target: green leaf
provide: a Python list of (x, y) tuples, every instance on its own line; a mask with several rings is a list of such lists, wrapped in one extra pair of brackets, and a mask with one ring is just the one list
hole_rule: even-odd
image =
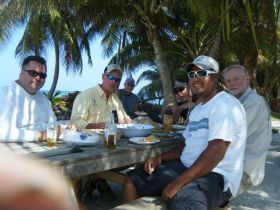
[(244, 0), (243, 2), (245, 6), (248, 17), (250, 24), (251, 29), (252, 31), (252, 35), (257, 49), (258, 51), (258, 44), (257, 40), (256, 33), (253, 20), (253, 17), (250, 4), (249, 1), (250, 0)]

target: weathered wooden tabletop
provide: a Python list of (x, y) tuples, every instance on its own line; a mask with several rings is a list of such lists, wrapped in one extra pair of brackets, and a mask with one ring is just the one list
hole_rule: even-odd
[(0, 143), (0, 151), (10, 151), (24, 155), (28, 154), (48, 161), (53, 165), (60, 167), (64, 174), (71, 178), (76, 178), (121, 167), (127, 166), (140, 163), (152, 157), (176, 147), (180, 144), (182, 144), (182, 140), (162, 140), (159, 143), (151, 145), (139, 145), (131, 143), (128, 139), (122, 139), (118, 141), (116, 149), (107, 149), (101, 142), (93, 146), (79, 147), (83, 152), (73, 153), (69, 151), (74, 147), (62, 141), (55, 147), (51, 148), (46, 145), (46, 143)]

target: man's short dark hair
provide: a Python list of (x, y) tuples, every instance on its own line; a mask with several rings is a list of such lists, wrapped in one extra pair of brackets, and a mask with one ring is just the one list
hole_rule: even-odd
[(38, 56), (29, 56), (25, 58), (22, 63), (22, 69), (23, 67), (23, 66), (27, 64), (31, 61), (35, 61), (40, 63), (41, 64), (45, 66), (45, 68), (47, 68), (46, 64), (46, 60), (42, 57)]

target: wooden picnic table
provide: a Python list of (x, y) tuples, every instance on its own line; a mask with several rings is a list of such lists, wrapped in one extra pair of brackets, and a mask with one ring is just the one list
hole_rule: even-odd
[(123, 138), (119, 140), (115, 149), (107, 149), (102, 142), (99, 143), (93, 146), (88, 146), (78, 147), (83, 151), (75, 153), (69, 151), (74, 147), (60, 140), (57, 147), (48, 147), (46, 143), (0, 143), (0, 151), (10, 151), (18, 154), (25, 155), (27, 154), (50, 162), (50, 164), (61, 168), (62, 172), (71, 179), (82, 177), (91, 174), (107, 171), (113, 169), (140, 163), (163, 152), (173, 149), (183, 143), (183, 139), (171, 140), (161, 140), (159, 143), (151, 145), (139, 145), (131, 143), (128, 139)]

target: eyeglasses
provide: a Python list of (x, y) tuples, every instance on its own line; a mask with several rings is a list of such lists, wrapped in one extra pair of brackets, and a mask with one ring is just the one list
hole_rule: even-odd
[(226, 84), (235, 83), (240, 81), (244, 76), (238, 76), (240, 77), (236, 77), (231, 79), (227, 79), (225, 80)]
[(184, 91), (185, 88), (183, 87), (179, 88), (174, 89), (173, 93), (175, 94), (182, 93), (180, 92)]
[(114, 77), (113, 75), (109, 74), (106, 75), (109, 80), (113, 80), (117, 82), (120, 82), (121, 80), (121, 78)]
[(34, 70), (23, 70), (23, 71), (27, 72), (29, 76), (34, 77), (34, 78), (38, 76), (41, 78), (39, 79), (45, 79), (47, 76), (47, 74), (45, 73), (38, 72)]
[(210, 74), (215, 74), (217, 73), (211, 70), (200, 70), (198, 71), (192, 71), (188, 72), (188, 78), (191, 79), (195, 79), (196, 77), (198, 78), (202, 78), (206, 77)]

